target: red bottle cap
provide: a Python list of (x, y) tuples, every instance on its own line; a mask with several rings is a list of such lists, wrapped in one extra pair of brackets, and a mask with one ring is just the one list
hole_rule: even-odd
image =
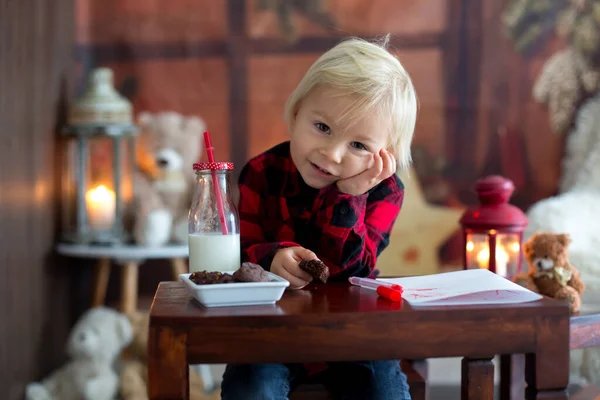
[(235, 165), (231, 162), (201, 162), (199, 163), (194, 163), (193, 165), (193, 169), (196, 170), (233, 170)]

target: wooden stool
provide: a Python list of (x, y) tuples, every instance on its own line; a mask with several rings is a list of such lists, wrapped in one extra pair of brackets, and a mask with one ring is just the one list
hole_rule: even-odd
[(91, 306), (96, 307), (104, 305), (112, 261), (121, 265), (121, 288), (120, 311), (126, 314), (130, 314), (137, 310), (138, 288), (138, 280), (139, 266), (149, 259), (170, 259), (173, 280), (178, 281), (179, 275), (188, 272), (187, 261), (189, 250), (187, 245), (175, 245), (153, 248), (132, 245), (116, 246), (103, 246), (60, 244), (57, 248), (58, 253), (65, 256), (98, 259), (95, 269), (95, 278)]
[[(427, 360), (402, 360), (401, 365), (402, 371), (406, 374), (412, 400), (427, 400), (427, 383), (428, 367)], [(316, 384), (305, 384), (301, 385), (290, 394), (290, 400), (327, 400), (331, 398), (326, 389), (322, 384), (314, 383)]]

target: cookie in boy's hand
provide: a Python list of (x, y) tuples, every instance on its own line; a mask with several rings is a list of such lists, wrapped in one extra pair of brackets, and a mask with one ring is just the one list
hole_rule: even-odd
[(321, 281), (319, 282), (325, 283), (329, 277), (330, 273), (329, 268), (321, 261), (316, 259), (308, 260), (303, 260), (299, 262), (299, 267), (310, 275), (315, 279)]

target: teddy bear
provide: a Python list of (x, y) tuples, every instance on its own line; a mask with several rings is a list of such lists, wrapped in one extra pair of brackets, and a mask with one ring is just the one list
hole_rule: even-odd
[[(138, 311), (129, 315), (128, 317), (133, 328), (133, 339), (130, 345), (122, 351), (121, 356), (120, 389), (120, 395), (123, 400), (148, 400), (147, 383), (147, 352), (149, 328), (149, 314), (146, 312)], [(204, 386), (202, 377), (198, 374), (194, 368), (189, 368), (190, 392), (190, 400), (200, 400), (219, 399), (221, 395), (217, 392), (207, 395), (211, 388)]]
[(154, 114), (145, 111), (138, 115), (138, 124), (141, 131), (136, 148), (137, 167), (134, 176), (134, 199), (132, 203), (133, 238), (136, 243), (143, 246), (156, 247), (171, 243), (187, 244), (188, 236), (188, 214), (193, 194), (195, 176), (192, 170), (193, 163), (197, 162), (200, 156), (202, 147), (202, 135), (206, 127), (202, 119), (195, 116), (184, 116), (175, 112), (168, 111)]
[(67, 350), (70, 360), (63, 366), (54, 372), (42, 381), (28, 384), (26, 388), (25, 400), (113, 400), (118, 392), (119, 379), (114, 369), (114, 363), (121, 352), (132, 340), (132, 327), (127, 317), (123, 314), (108, 308), (100, 307), (88, 310), (78, 320), (69, 335), (67, 343)]
[(528, 263), (530, 268), (527, 274), (520, 274), (513, 278), (515, 282), (543, 295), (558, 299), (565, 299), (569, 302), (571, 314), (575, 315), (579, 314), (581, 305), (581, 295), (584, 290), (584, 284), (577, 269), (571, 265), (568, 259), (568, 247), (571, 242), (571, 237), (567, 234), (545, 233), (535, 233), (523, 246), (523, 254)]

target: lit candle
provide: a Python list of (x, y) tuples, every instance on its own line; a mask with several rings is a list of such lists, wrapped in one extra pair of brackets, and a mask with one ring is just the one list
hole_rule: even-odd
[[(502, 245), (498, 244), (496, 246), (496, 273), (502, 276), (506, 276), (508, 263), (510, 257), (507, 252)], [(488, 269), (489, 265), (490, 257), (490, 250), (487, 244), (480, 246), (476, 246), (479, 248), (475, 257), (480, 268)], [(472, 242), (467, 242), (467, 250), (470, 254), (475, 248), (475, 244)]]
[(116, 203), (115, 193), (103, 185), (100, 185), (86, 192), (86, 202), (88, 217), (91, 227), (95, 230), (107, 230), (111, 228), (114, 223)]
[[(497, 245), (495, 253), (496, 267), (496, 273), (502, 276), (506, 276), (507, 270), (507, 265), (510, 257), (502, 245)], [(480, 268), (484, 268), (487, 269), (489, 265), (489, 247), (486, 245), (477, 253), (476, 258)]]

